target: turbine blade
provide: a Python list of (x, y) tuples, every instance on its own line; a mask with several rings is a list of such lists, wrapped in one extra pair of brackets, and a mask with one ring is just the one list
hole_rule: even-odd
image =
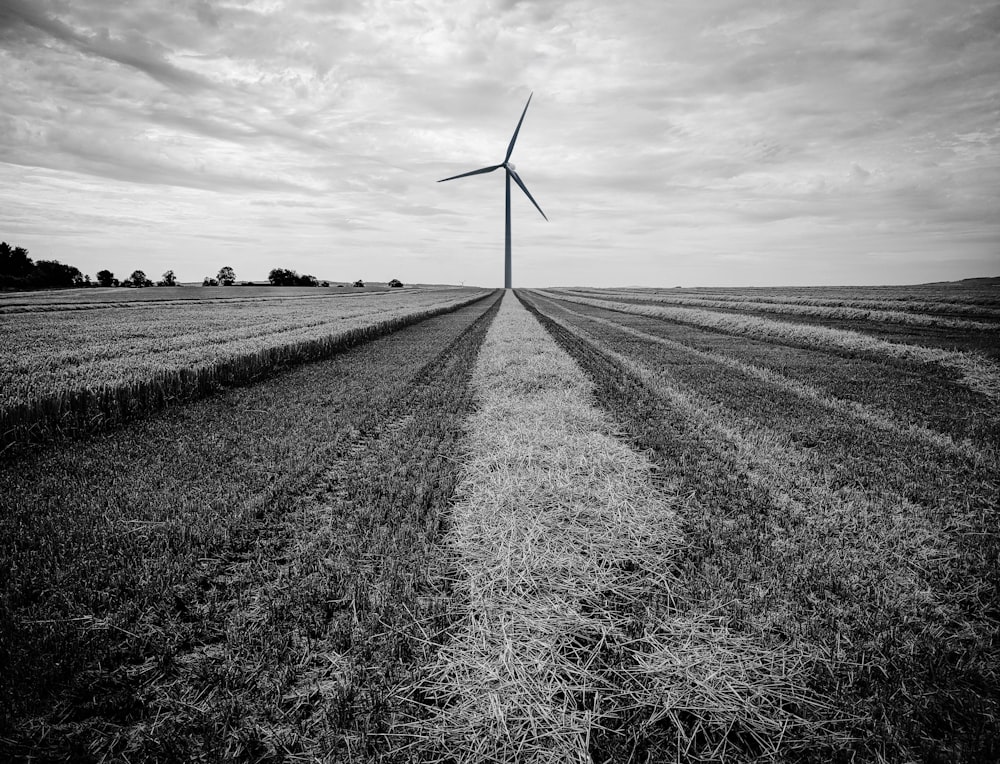
[(464, 173), (437, 181), (438, 182), (442, 182), (468, 176), (492, 172), (503, 166), (502, 164), (498, 165), (487, 167)]
[(508, 162), (512, 153), (518, 134), (533, 93), (532, 91), (529, 95), (528, 100), (509, 144), (505, 158), (504, 163)]
[(508, 168), (508, 171), (515, 182), (521, 189), (540, 213), (544, 219), (548, 220), (547, 217), (540, 207), (531, 195), (522, 181), (515, 171)]

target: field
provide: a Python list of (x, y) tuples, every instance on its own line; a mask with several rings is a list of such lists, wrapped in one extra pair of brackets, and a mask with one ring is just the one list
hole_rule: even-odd
[(8, 295), (0, 300), (0, 318), (5, 326), (0, 351), (0, 448), (21, 446), (47, 437), (49, 431), (92, 430), (160, 408), (173, 400), (193, 398), (222, 386), (254, 381), (283, 366), (323, 357), (349, 345), (482, 296), (483, 290), (446, 288), (354, 293), (331, 289), (231, 288), (213, 289), (192, 288), (76, 290), (29, 295)]
[(915, 287), (714, 290), (552, 289), (507, 293), (439, 288), (353, 295), (231, 289), (220, 298), (116, 304), (89, 290), (56, 299), (0, 297), (6, 451), (0, 464), (0, 758), (89, 761), (890, 761), (995, 761), (1000, 754), (1000, 293), (986, 284)]

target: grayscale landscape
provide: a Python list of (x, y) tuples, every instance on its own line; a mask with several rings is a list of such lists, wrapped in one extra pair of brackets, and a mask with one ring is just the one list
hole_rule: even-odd
[(167, 4), (0, 0), (0, 762), (622, 762), (978, 763), (1000, 761), (1000, 135), (1000, 12), (989, 2), (622, 3), (190, 0)]

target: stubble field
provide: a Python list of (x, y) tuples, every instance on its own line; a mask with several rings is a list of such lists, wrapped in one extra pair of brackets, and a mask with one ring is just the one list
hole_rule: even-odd
[(946, 285), (917, 287), (720, 290), (431, 290), (309, 300), (291, 293), (271, 302), (112, 307), (75, 297), (45, 310), (1, 299), (4, 431), (0, 523), (0, 755), (12, 759), (326, 761), (991, 761), (1000, 756), (1000, 542), (1000, 296), (995, 288)]

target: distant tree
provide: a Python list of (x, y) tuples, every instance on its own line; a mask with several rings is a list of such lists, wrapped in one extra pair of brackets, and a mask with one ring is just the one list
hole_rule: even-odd
[(273, 286), (289, 286), (294, 285), (299, 276), (295, 271), (281, 268), (274, 268), (269, 272), (268, 279)]
[(149, 286), (153, 286), (153, 282), (147, 278), (146, 274), (141, 270), (136, 270), (130, 275), (129, 280), (132, 286), (140, 288)]
[(14, 247), (5, 242), (0, 242), (0, 288), (21, 289), (38, 289), (80, 287), (87, 285), (87, 281), (79, 268), (52, 260), (41, 260), (34, 262), (28, 255), (28, 251), (22, 247)]
[(218, 281), (210, 276), (207, 276), (203, 278), (202, 286), (218, 286)]
[(353, 283), (353, 286), (356, 287), (363, 288), (365, 285), (363, 281), (364, 280), (359, 279)]
[(113, 287), (117, 287), (121, 286), (120, 281), (116, 278), (114, 278), (110, 281), (112, 281), (111, 286)]
[(31, 274), (35, 266), (26, 249), (22, 247), (13, 247), (6, 242), (0, 242), (0, 275), (13, 278), (27, 277)]
[(132, 287), (133, 283), (131, 279), (127, 278), (119, 284), (123, 287)]
[(234, 284), (236, 280), (236, 274), (232, 267), (226, 266), (219, 270), (217, 277), (218, 283), (223, 286), (230, 286)]
[(63, 264), (57, 261), (40, 260), (35, 263), (34, 271), (28, 276), (26, 285), (30, 288), (63, 288), (83, 285), (83, 274), (75, 267)]
[(169, 287), (176, 286), (176, 278), (173, 269), (165, 271), (162, 277), (161, 281), (157, 282), (157, 286), (164, 286)]
[(404, 286), (400, 280), (396, 279), (393, 279), (387, 283), (390, 288), (400, 288)]
[(89, 287), (93, 286), (93, 284), (91, 280), (91, 276), (87, 273), (84, 277), (84, 280), (85, 286)]
[(113, 285), (114, 280), (114, 274), (108, 270), (104, 269), (97, 272), (96, 276), (98, 285), (102, 287), (109, 287)]
[(303, 274), (297, 278), (295, 284), (298, 286), (302, 286), (315, 287), (319, 285), (318, 279), (314, 276), (307, 274)]
[(327, 281), (325, 280), (320, 283), (321, 288), (322, 287), (329, 287), (330, 285), (331, 284)]

